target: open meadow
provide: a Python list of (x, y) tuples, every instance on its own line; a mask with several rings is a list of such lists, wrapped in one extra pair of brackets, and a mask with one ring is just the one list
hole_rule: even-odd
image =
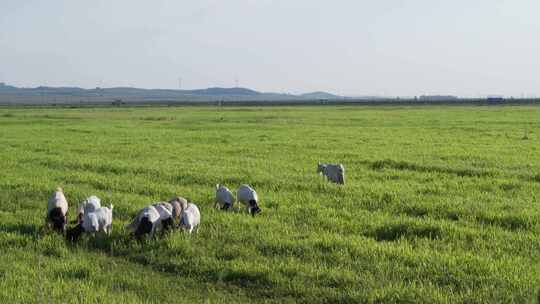
[[(230, 107), (82, 108), (0, 108), (0, 303), (137, 303), (210, 302), (237, 303), (292, 302), (315, 303), (384, 303), (407, 302), (440, 303), (536, 303), (540, 284), (540, 106), (484, 106), (340, 107), (323, 106), (317, 107)], [(66, 242), (60, 234), (42, 232), (47, 201), (55, 187), (62, 186), (70, 205), (70, 220), (74, 220), (74, 208), (88, 195), (97, 194), (106, 206), (114, 204), (113, 236), (85, 236), (76, 246)], [(200, 231), (192, 236), (176, 231), (144, 243), (133, 242), (124, 227), (140, 208), (157, 201), (167, 200), (178, 194), (196, 202), (203, 213)], [(252, 217), (242, 212), (226, 212), (214, 209), (214, 187), (219, 182), (235, 190), (241, 183), (250, 183), (259, 193), (262, 214)], [(345, 164), (346, 185), (332, 185), (316, 174), (317, 161)]]

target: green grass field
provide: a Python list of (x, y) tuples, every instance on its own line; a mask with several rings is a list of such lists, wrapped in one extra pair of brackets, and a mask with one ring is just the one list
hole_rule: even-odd
[[(429, 303), (536, 303), (540, 286), (540, 107), (423, 107), (262, 107), (230, 108), (197, 107), (159, 108), (38, 109), (0, 108), (0, 303), (62, 302), (103, 303), (241, 302), (368, 303), (418, 302)], [(77, 245), (67, 244), (60, 235), (42, 232), (47, 200), (56, 186), (63, 186), (72, 212), (85, 197), (96, 193), (106, 205), (115, 204), (113, 236), (84, 237)], [(146, 243), (133, 242), (123, 228), (141, 207), (177, 195), (185, 196), (198, 204), (202, 214), (200, 233), (190, 236), (178, 231)], [(215, 183), (222, 183), (233, 189), (246, 182), (257, 190), (263, 212), (254, 218), (239, 212), (224, 212), (213, 209)], [(345, 186), (331, 185), (315, 174), (317, 161), (344, 163), (347, 173)]]

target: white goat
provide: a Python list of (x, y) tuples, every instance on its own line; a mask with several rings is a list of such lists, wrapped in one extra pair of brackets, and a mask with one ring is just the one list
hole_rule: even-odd
[(67, 219), (68, 203), (64, 195), (62, 187), (61, 189), (59, 186), (48, 201), (47, 213), (46, 218), (46, 226), (50, 228), (51, 227), (56, 230), (64, 233), (66, 229)]
[(77, 241), (82, 233), (85, 232), (90, 233), (103, 232), (108, 235), (110, 235), (112, 231), (112, 227), (113, 211), (114, 205), (113, 207), (112, 203), (110, 207), (100, 207), (90, 212), (86, 212), (82, 215), (81, 222), (73, 228), (68, 230), (67, 235), (68, 240), (73, 241)]
[(85, 213), (83, 217), (82, 226), (85, 232), (93, 233), (100, 232), (104, 232), (109, 235), (112, 231), (112, 226), (113, 210), (114, 206), (111, 204), (110, 208), (106, 207), (101, 207), (97, 209), (92, 212)]
[(216, 208), (220, 208), (222, 210), (227, 210), (232, 207), (235, 201), (235, 199), (231, 191), (226, 187), (222, 185), (218, 184), (216, 186), (216, 191), (215, 204)]
[(153, 238), (157, 230), (165, 230), (171, 227), (173, 223), (172, 219), (172, 215), (170, 211), (162, 205), (158, 204), (155, 206), (151, 205), (146, 207), (139, 211), (139, 212), (132, 222), (127, 226), (134, 234), (138, 238), (142, 237), (144, 234), (148, 234), (150, 238)]
[(93, 195), (92, 195), (82, 202), (79, 206), (77, 210), (77, 222), (78, 224), (82, 223), (82, 220), (85, 213), (93, 212), (98, 209), (101, 208), (101, 201), (97, 196)]
[(237, 193), (237, 200), (241, 203), (245, 205), (246, 205), (246, 209), (248, 213), (249, 213), (253, 216), (257, 215), (256, 214), (261, 212), (261, 210), (258, 205), (258, 197), (256, 191), (253, 189), (248, 185), (242, 185), (238, 188)]
[(201, 217), (200, 212), (198, 208), (195, 204), (191, 203), (181, 203), (181, 211), (180, 222), (179, 227), (188, 230), (189, 233), (192, 233), (193, 230), (198, 231), (198, 227), (200, 223)]
[(319, 162), (317, 166), (317, 173), (320, 174), (322, 173), (329, 181), (339, 184), (344, 184), (345, 182), (345, 170), (343, 165), (341, 164), (324, 164)]

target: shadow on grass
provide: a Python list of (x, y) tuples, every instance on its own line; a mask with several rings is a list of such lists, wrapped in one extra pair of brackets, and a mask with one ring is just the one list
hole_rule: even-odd
[(62, 270), (55, 273), (57, 279), (80, 280), (84, 280), (90, 277), (90, 270), (86, 268), (75, 268), (77, 269)]
[(400, 208), (396, 214), (404, 214), (410, 217), (421, 218), (425, 218), (430, 217), (436, 219), (440, 219), (454, 221), (458, 221), (462, 216), (460, 212), (449, 208), (431, 209), (425, 206), (412, 205), (410, 206), (404, 206)]
[(485, 214), (484, 213), (476, 215), (477, 222), (481, 224), (495, 226), (504, 229), (512, 231), (523, 230), (528, 230), (532, 228), (536, 225), (535, 221), (526, 217), (522, 215), (510, 214), (503, 215)]
[[(108, 237), (105, 235), (85, 236), (76, 244), (68, 243), (70, 247), (106, 254), (112, 258), (120, 258), (128, 262), (149, 268), (153, 271), (182, 278), (189, 278), (204, 284), (220, 285), (242, 289), (247, 297), (254, 299), (267, 298), (272, 300), (276, 297), (305, 296), (305, 294), (298, 294), (299, 291), (290, 290), (272, 275), (263, 269), (237, 268), (225, 262), (216, 264), (212, 263), (208, 264), (202, 263), (197, 255), (191, 254), (189, 250), (180, 254), (176, 251), (170, 251), (167, 247), (167, 240), (165, 236), (156, 238), (158, 239), (139, 242), (132, 238), (126, 236), (124, 232), (119, 232)], [(58, 276), (80, 280), (89, 274), (83, 269), (76, 269), (56, 274)]]
[(410, 239), (419, 238), (425, 238), (433, 240), (435, 239), (439, 239), (443, 237), (443, 231), (440, 227), (433, 225), (427, 224), (396, 223), (398, 224), (390, 224), (380, 227), (378, 227), (371, 232), (366, 235), (372, 237), (378, 241), (396, 241), (402, 238)]
[[(523, 181), (540, 183), (540, 174), (531, 175), (525, 174), (519, 174), (515, 175), (489, 170), (470, 168), (455, 168), (443, 166), (425, 165), (417, 164), (412, 162), (391, 160), (392, 159), (385, 159), (374, 161), (364, 160), (356, 161), (356, 163), (369, 167), (372, 171), (381, 171), (387, 168), (404, 171), (413, 171), (425, 173), (438, 173), (455, 175), (461, 177), (476, 177), (480, 178), (485, 177), (499, 177), (503, 176), (510, 177), (516, 177)], [(521, 186), (519, 184), (511, 183), (501, 184), (500, 187), (503, 191), (519, 190)]]
[(397, 161), (389, 159), (383, 159), (385, 160), (372, 161), (374, 162), (366, 161), (361, 162), (367, 165), (373, 170), (382, 170), (386, 168), (401, 170), (414, 171), (421, 172), (434, 173), (451, 174), (456, 175), (462, 177), (493, 177), (497, 175), (496, 172), (485, 170), (481, 170), (470, 168), (463, 169), (448, 167), (436, 166), (422, 165), (410, 162), (402, 161)]
[(1, 223), (0, 226), (0, 233), (16, 233), (22, 235), (28, 236), (35, 237), (39, 234), (40, 228), (39, 226), (32, 224), (9, 224)]

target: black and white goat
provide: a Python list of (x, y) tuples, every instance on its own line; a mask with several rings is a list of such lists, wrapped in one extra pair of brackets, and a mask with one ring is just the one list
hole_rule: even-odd
[(245, 205), (246, 207), (247, 212), (254, 216), (262, 211), (258, 205), (258, 197), (256, 191), (248, 185), (242, 185), (238, 188), (237, 193), (237, 200), (241, 203)]
[(216, 186), (215, 204), (216, 208), (220, 208), (222, 210), (229, 210), (233, 205), (235, 201), (235, 199), (231, 191), (226, 187), (222, 185), (218, 184)]
[(148, 235), (152, 239), (158, 230), (166, 231), (173, 227), (173, 220), (172, 213), (164, 205), (160, 204), (156, 204), (155, 206), (153, 205), (148, 206), (139, 211), (137, 215), (133, 220), (127, 227), (127, 228), (131, 230), (135, 237), (141, 239), (144, 235)]
[(339, 184), (344, 184), (345, 182), (345, 170), (343, 165), (341, 164), (324, 164), (319, 162), (317, 166), (317, 173), (320, 174), (324, 175), (329, 181)]
[(46, 220), (46, 226), (60, 232), (64, 233), (66, 229), (67, 220), (68, 204), (66, 199), (62, 188), (58, 187), (52, 195), (48, 201)]

